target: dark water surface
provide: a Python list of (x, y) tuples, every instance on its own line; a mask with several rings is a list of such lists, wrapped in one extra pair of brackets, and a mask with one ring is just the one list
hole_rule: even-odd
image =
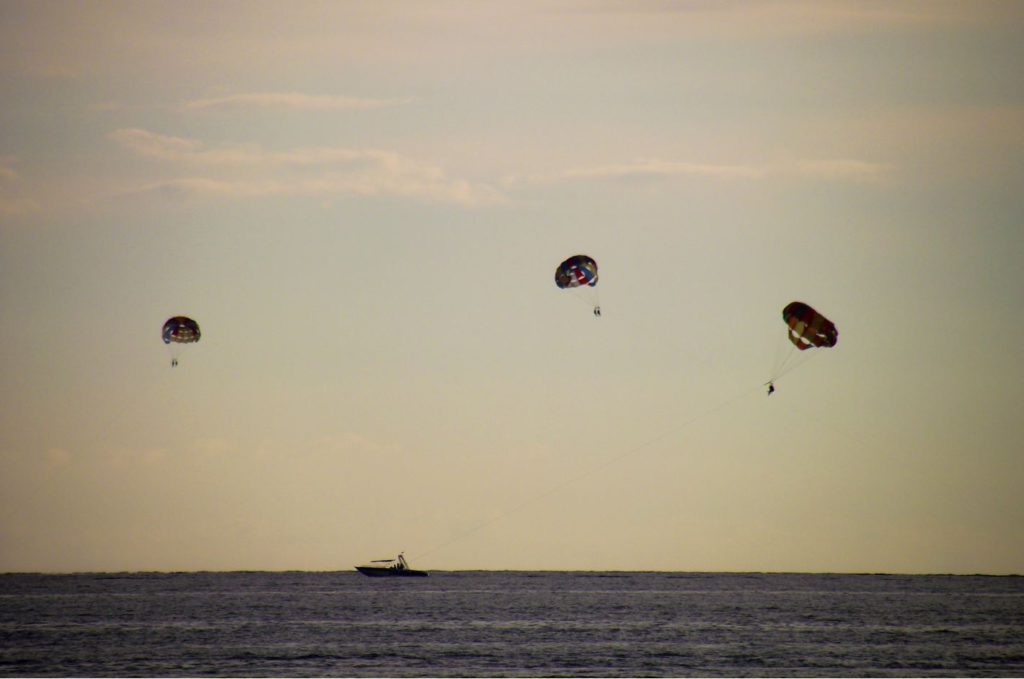
[(0, 575), (0, 676), (364, 676), (1024, 676), (1024, 577), (765, 574), (436, 572), (428, 578), (370, 579), (355, 573), (24, 574)]

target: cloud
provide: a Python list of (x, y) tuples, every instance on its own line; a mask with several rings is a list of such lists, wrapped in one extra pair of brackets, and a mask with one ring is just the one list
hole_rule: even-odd
[(12, 181), (18, 178), (18, 175), (13, 166), (18, 160), (13, 156), (0, 156), (0, 182)]
[(40, 205), (36, 201), (25, 198), (9, 197), (0, 195), (0, 215), (11, 217), (23, 216), (40, 211)]
[(202, 457), (210, 457), (215, 458), (236, 455), (241, 449), (239, 442), (233, 438), (219, 437), (207, 437), (194, 440), (191, 447)]
[(838, 181), (879, 181), (891, 173), (892, 169), (890, 165), (860, 160), (839, 158), (837, 159), (803, 160), (781, 165), (777, 168), (776, 173), (782, 176), (796, 176)]
[(566, 180), (581, 179), (608, 179), (638, 177), (652, 177), (693, 176), (726, 179), (757, 179), (764, 175), (763, 170), (751, 166), (737, 165), (723, 165), (655, 160), (644, 160), (631, 163), (582, 167), (566, 170), (561, 176)]
[(610, 29), (615, 29), (613, 22), (619, 24), (618, 31), (642, 27), (662, 33), (722, 37), (748, 37), (781, 35), (848, 33), (860, 31), (904, 31), (931, 30), (960, 25), (998, 22), (1001, 18), (1014, 16), (1015, 10), (1006, 4), (953, 2), (949, 0), (909, 0), (899, 3), (835, 0), (725, 0), (714, 2), (676, 2), (672, 0), (605, 0), (565, 10), (571, 14), (604, 18)]
[(551, 185), (568, 182), (612, 180), (652, 180), (678, 178), (698, 178), (727, 181), (758, 181), (775, 178), (795, 177), (836, 181), (878, 181), (892, 171), (888, 165), (853, 159), (810, 159), (760, 164), (722, 164), (644, 159), (626, 163), (584, 166), (573, 168), (552, 175), (536, 175), (521, 179), (510, 179), (508, 185)]
[(185, 172), (134, 187), (128, 193), (157, 193), (172, 198), (207, 196), (236, 199), (281, 196), (333, 197), (346, 195), (369, 196), (389, 196), (466, 206), (497, 204), (508, 200), (499, 190), (488, 185), (451, 177), (440, 167), (387, 150), (334, 147), (303, 147), (280, 151), (270, 151), (255, 144), (238, 145), (209, 148), (197, 140), (165, 135), (137, 128), (115, 130), (108, 136), (123, 148), (139, 156), (155, 160)]
[(310, 95), (299, 93), (284, 93), (264, 92), (238, 94), (214, 98), (198, 99), (185, 102), (184, 109), (192, 111), (232, 111), (250, 109), (276, 109), (310, 111), (339, 111), (377, 109), (398, 106), (408, 103), (410, 99), (382, 99), (360, 98), (338, 96)]
[(24, 194), (24, 187), (21, 182), (21, 176), (14, 168), (18, 158), (12, 155), (0, 156), (0, 216), (12, 217), (21, 216), (37, 211), (41, 208), (38, 203)]
[(167, 160), (180, 160), (185, 159), (200, 152), (202, 147), (200, 143), (192, 140), (164, 135), (136, 128), (118, 129), (109, 134), (109, 138), (137, 154)]

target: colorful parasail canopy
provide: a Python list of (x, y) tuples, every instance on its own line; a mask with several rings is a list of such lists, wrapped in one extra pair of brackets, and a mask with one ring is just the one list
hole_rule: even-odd
[(198, 323), (192, 319), (184, 316), (176, 316), (167, 320), (163, 326), (162, 333), (162, 337), (165, 344), (178, 343), (185, 344), (199, 342), (201, 335)]
[(555, 271), (555, 281), (557, 286), (562, 289), (586, 286), (596, 286), (598, 279), (598, 269), (596, 261), (585, 255), (575, 255), (562, 262)]
[(805, 303), (794, 301), (789, 304), (783, 309), (782, 316), (789, 329), (789, 339), (801, 351), (814, 347), (824, 348), (833, 347), (837, 342), (838, 332), (834, 324), (811, 307)]

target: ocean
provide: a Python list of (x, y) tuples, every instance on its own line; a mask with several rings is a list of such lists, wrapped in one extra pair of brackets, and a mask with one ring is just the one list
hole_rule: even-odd
[(179, 676), (508, 677), (869, 676), (1024, 676), (1024, 577), (612, 572), (433, 572), (429, 578), (370, 579), (354, 572), (236, 572), (0, 575), (0, 676), (174, 677)]

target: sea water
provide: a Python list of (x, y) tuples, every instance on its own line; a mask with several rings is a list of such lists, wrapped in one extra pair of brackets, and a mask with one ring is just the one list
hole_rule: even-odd
[(232, 573), (0, 574), (0, 676), (348, 676), (352, 677), (461, 676), (1024, 676), (1024, 577), (789, 574), (538, 572), (433, 572), (429, 578), (369, 579), (357, 573), (239, 572)]

